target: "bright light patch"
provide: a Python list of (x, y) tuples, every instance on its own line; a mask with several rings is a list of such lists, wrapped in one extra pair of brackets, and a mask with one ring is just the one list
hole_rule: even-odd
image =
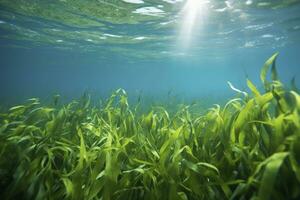
[(152, 16), (162, 16), (164, 13), (164, 11), (155, 7), (141, 7), (143, 8), (139, 8), (134, 11), (133, 12), (133, 13), (145, 15)]
[(122, 0), (127, 3), (139, 4), (143, 4), (145, 2), (142, 0)]
[(246, 48), (254, 47), (255, 46), (255, 42), (251, 41), (247, 42), (244, 44), (245, 49)]
[(273, 38), (274, 36), (270, 34), (265, 34), (260, 37), (264, 38)]
[(227, 9), (227, 7), (222, 8), (216, 9), (214, 10), (217, 12), (225, 12)]
[(232, 2), (230, 1), (225, 1), (226, 6), (231, 9), (233, 8)]
[(205, 17), (207, 13), (206, 12), (208, 8), (207, 4), (208, 5), (209, 1), (201, 0), (188, 0), (185, 5), (182, 11), (182, 16), (183, 18), (181, 23), (180, 32), (180, 40), (183, 44), (181, 46), (185, 47), (189, 46), (193, 37), (197, 35), (198, 31), (202, 28)]
[(254, 2), (251, 0), (247, 0), (245, 4), (248, 5), (250, 5)]
[(182, 0), (161, 0), (168, 3), (173, 4), (184, 1)]
[(135, 37), (134, 40), (143, 40), (147, 38), (143, 36), (142, 36), (138, 37)]
[(103, 34), (104, 36), (116, 38), (121, 38), (123, 36), (111, 34), (104, 33), (106, 34)]

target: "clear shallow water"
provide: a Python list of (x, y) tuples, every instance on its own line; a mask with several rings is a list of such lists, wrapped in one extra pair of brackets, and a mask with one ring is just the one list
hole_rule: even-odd
[(107, 95), (113, 90), (123, 87), (131, 95), (141, 94), (158, 98), (165, 96), (171, 91), (182, 99), (191, 99), (209, 96), (218, 99), (236, 94), (227, 86), (227, 81), (231, 81), (237, 88), (246, 89), (245, 80), (247, 76), (256, 83), (259, 84), (259, 72), (265, 60), (275, 52), (280, 52), (278, 63), (279, 73), (284, 82), (288, 83), (293, 76), (300, 77), (300, 4), (297, 0), (274, 1), (201, 1), (202, 7), (188, 35), (188, 26), (191, 22), (186, 17), (190, 11), (182, 11), (187, 1), (173, 0), (140, 1), (126, 0), (97, 1), (63, 0), (51, 1), (23, 0), (0, 0), (0, 53), (1, 63), (0, 76), (1, 102), (19, 101), (34, 96), (48, 98), (56, 92), (67, 98), (77, 97), (87, 89), (98, 96)]

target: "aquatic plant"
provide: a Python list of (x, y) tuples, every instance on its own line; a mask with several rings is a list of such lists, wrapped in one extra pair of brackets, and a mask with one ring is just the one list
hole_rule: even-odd
[[(201, 115), (192, 115), (189, 106), (184, 106), (171, 116), (166, 109), (160, 107), (143, 114), (137, 114), (136, 109), (129, 106), (126, 92), (120, 89), (113, 93), (102, 106), (92, 106), (88, 94), (80, 99), (59, 107), (57, 96), (53, 105), (42, 105), (37, 98), (30, 99), (22, 105), (15, 106), (0, 115), (0, 199), (121, 199), (145, 199), (149, 200), (164, 199), (176, 200), (199, 199), (300, 199), (300, 97), (298, 93), (285, 88), (278, 78), (275, 63), (278, 54), (274, 54), (264, 65), (261, 72), (261, 78), (265, 91), (259, 91), (251, 81), (247, 79), (247, 84), (252, 93), (231, 100), (223, 107), (217, 105)], [(266, 79), (271, 67), (271, 80)]]

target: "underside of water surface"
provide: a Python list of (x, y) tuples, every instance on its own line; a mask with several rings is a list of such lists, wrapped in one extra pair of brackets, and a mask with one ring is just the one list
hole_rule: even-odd
[(299, 91), (300, 61), (300, 1), (296, 0), (227, 0), (29, 0), (0, 0), (0, 199), (13, 199), (144, 200), (248, 200), (300, 200), (300, 95)]

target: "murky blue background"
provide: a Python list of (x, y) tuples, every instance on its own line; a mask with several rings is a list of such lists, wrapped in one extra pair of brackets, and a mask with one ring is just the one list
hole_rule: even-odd
[[(49, 98), (55, 94), (59, 94), (66, 99), (78, 98), (84, 91), (88, 91), (95, 96), (108, 96), (114, 89), (122, 88), (126, 90), (130, 96), (144, 95), (159, 99), (171, 92), (179, 96), (179, 99), (194, 99), (212, 96), (215, 100), (234, 96), (235, 92), (228, 87), (227, 81), (231, 82), (234, 86), (242, 90), (246, 90), (246, 76), (259, 86), (259, 76), (260, 70), (266, 59), (276, 52), (280, 52), (277, 63), (280, 78), (288, 85), (290, 80), (296, 75), (296, 82), (300, 83), (300, 5), (296, 3), (282, 8), (245, 8), (245, 12), (239, 11), (248, 15), (243, 24), (237, 20), (238, 16), (233, 16), (237, 11), (222, 11), (216, 11), (214, 15), (223, 13), (224, 17), (214, 18), (210, 15), (213, 22), (194, 29), (193, 41), (189, 48), (180, 52), (180, 47), (176, 40), (178, 34), (177, 25), (166, 29), (158, 28), (151, 33), (151, 26), (165, 20), (164, 18), (146, 20), (135, 24), (120, 23), (107, 32), (111, 34), (133, 35), (131, 37), (158, 37), (151, 40), (133, 44), (115, 42), (88, 44), (95, 40), (84, 38), (72, 39), (72, 45), (66, 43), (57, 45), (41, 40), (35, 36), (22, 35), (22, 29), (13, 29), (13, 25), (37, 32), (48, 24), (52, 28), (58, 25), (50, 20), (21, 14), (11, 8), (1, 8), (0, 39), (0, 103), (7, 104), (21, 102), (25, 99), (32, 97)], [(97, 32), (98, 28), (80, 28), (65, 26), (62, 22), (59, 26), (62, 31), (71, 29), (68, 34), (72, 35), (77, 29)], [(123, 48), (121, 53), (109, 51), (110, 46)], [(164, 41), (158, 41), (160, 37), (171, 36), (171, 38)], [(56, 41), (62, 43), (57, 35)], [(34, 18), (31, 24), (27, 21)], [(182, 23), (179, 16), (178, 24)], [(62, 40), (67, 41), (68, 35)], [(229, 17), (235, 21), (228, 21)], [(171, 12), (169, 19), (173, 18)], [(10, 23), (10, 28), (5, 26)], [(84, 51), (89, 47), (90, 51)], [(130, 49), (127, 55), (126, 49)], [(56, 36), (51, 34), (52, 39)], [(153, 4), (158, 1), (151, 1)], [(181, 7), (185, 4), (181, 2)], [(99, 31), (103, 35), (103, 30)], [(138, 55), (143, 53), (143, 57)]]

